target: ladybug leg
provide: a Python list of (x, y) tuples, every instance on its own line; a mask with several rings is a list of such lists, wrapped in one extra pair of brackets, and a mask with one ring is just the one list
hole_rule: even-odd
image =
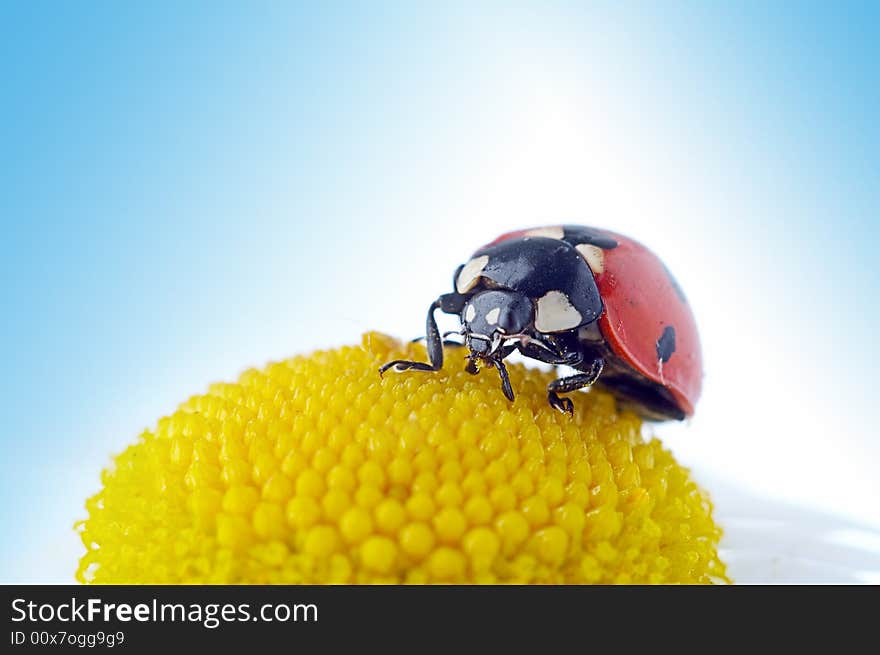
[(548, 403), (555, 409), (573, 416), (573, 402), (568, 398), (559, 397), (558, 393), (566, 393), (591, 386), (599, 377), (604, 366), (604, 359), (596, 358), (585, 371), (571, 376), (557, 379), (548, 384)]
[(557, 349), (552, 351), (531, 343), (524, 346), (517, 346), (520, 352), (525, 356), (546, 363), (554, 365), (565, 365), (575, 367), (579, 365), (583, 360), (583, 354), (579, 351), (575, 350), (569, 351)]
[[(435, 311), (443, 306), (443, 295), (431, 304), (428, 311), (426, 323), (426, 338), (428, 355), (430, 363), (412, 361), (408, 360), (394, 360), (383, 365), (379, 370), (380, 376), (393, 367), (398, 371), (413, 370), (432, 372), (439, 371), (443, 365), (443, 343), (434, 315)], [(448, 296), (453, 294), (445, 294)]]
[[(516, 348), (516, 346), (502, 346), (492, 357), (489, 364), (494, 366), (493, 360), (500, 362), (512, 353)], [(474, 355), (472, 355), (467, 358), (467, 363), (465, 369), (466, 372), (474, 376), (480, 372), (477, 364), (480, 358)], [(506, 367), (503, 374), (503, 376), (507, 376)]]
[(509, 401), (513, 402), (515, 398), (505, 364), (499, 359), (492, 358), (488, 360), (498, 371), (501, 379), (501, 387), (505, 396)]

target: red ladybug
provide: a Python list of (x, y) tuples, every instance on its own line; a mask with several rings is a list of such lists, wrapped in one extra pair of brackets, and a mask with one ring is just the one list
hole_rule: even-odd
[(570, 366), (578, 371), (576, 375), (560, 378), (548, 384), (548, 401), (554, 408), (572, 414), (572, 401), (558, 395), (590, 386), (597, 380), (644, 416), (655, 419), (681, 419), (692, 415), (701, 390), (702, 372), (700, 345), (694, 318), (683, 292), (661, 260), (638, 242), (612, 232), (589, 227), (568, 225), (536, 228), (506, 233), (477, 251), (469, 261), (457, 269), (454, 278), (455, 290), (436, 299), (429, 309), (426, 328), (429, 363), (400, 360), (389, 362), (380, 369), (436, 371), (443, 366), (443, 343), (434, 316), (435, 309), (459, 315), (468, 356), (467, 371), (477, 373), (478, 362), (498, 369), (506, 398), (515, 399), (503, 360), (514, 351), (549, 364)]

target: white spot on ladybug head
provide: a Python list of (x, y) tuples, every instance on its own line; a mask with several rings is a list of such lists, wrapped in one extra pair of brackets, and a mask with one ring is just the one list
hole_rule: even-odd
[(549, 291), (544, 296), (537, 300), (536, 307), (535, 327), (538, 331), (548, 333), (559, 332), (572, 329), (579, 326), (582, 321), (582, 316), (572, 304), (567, 296), (559, 291)]
[(468, 304), (465, 311), (465, 321), (469, 322), (473, 321), (476, 317), (476, 308), (472, 304)]
[(560, 226), (550, 226), (546, 227), (542, 227), (529, 230), (525, 232), (526, 235), (536, 237), (544, 237), (558, 239), (563, 239), (564, 235), (564, 229)]
[(466, 263), (461, 270), (456, 281), (456, 288), (459, 294), (463, 294), (467, 292), (475, 286), (483, 270), (488, 263), (489, 259), (488, 255), (483, 255), (470, 260)]
[(500, 312), (500, 308), (496, 307), (488, 312), (486, 315), (486, 322), (490, 325), (497, 325), (499, 320)]
[(576, 246), (576, 250), (582, 255), (594, 274), (598, 275), (604, 273), (604, 253), (602, 249), (596, 246), (588, 244), (580, 244)]

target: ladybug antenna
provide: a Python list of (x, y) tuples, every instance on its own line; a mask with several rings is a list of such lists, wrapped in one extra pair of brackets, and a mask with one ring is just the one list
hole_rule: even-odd
[[(456, 331), (447, 331), (442, 334), (442, 338), (445, 340), (448, 336), (453, 335), (460, 335), (464, 334), (463, 330), (461, 331)], [(418, 343), (427, 339), (425, 335), (413, 338), (410, 342), (413, 343)], [(444, 341), (444, 345), (456, 345), (460, 346), (464, 344), (458, 342), (448, 341)]]

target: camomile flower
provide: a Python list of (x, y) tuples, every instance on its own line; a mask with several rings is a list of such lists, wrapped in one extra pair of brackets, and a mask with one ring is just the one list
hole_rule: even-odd
[(86, 502), (88, 517), (76, 525), (86, 549), (77, 572), (79, 581), (93, 583), (417, 583), (708, 583), (729, 581), (716, 549), (722, 532), (713, 520), (710, 500), (656, 438), (644, 438), (640, 418), (617, 408), (614, 397), (598, 388), (573, 395), (574, 417), (551, 410), (545, 399), (549, 373), (515, 364), (508, 370), (518, 396), (513, 404), (499, 391), (497, 376), (466, 374), (460, 351), (448, 347), (443, 371), (436, 373), (407, 372), (379, 378), (378, 365), (395, 358), (425, 359), (424, 347), (368, 332), (360, 345), (299, 356), (245, 372), (236, 383), (213, 384), (206, 393), (189, 399), (114, 459), (114, 465), (103, 473), (101, 490)]

